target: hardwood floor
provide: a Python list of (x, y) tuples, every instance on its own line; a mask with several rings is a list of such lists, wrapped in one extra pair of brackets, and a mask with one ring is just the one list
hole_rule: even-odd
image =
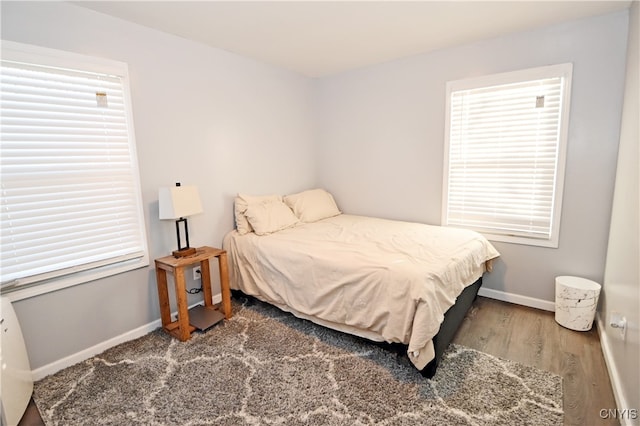
[[(453, 340), (456, 343), (500, 357), (516, 361), (558, 374), (563, 377), (565, 421), (565, 425), (604, 425), (619, 424), (614, 419), (604, 420), (598, 415), (601, 409), (615, 408), (615, 402), (608, 374), (601, 350), (599, 337), (595, 328), (587, 332), (577, 332), (563, 328), (555, 322), (553, 313), (503, 302), (487, 298), (479, 297), (475, 302)], [(37, 426), (44, 425), (33, 400), (18, 426)]]
[(609, 419), (601, 419), (599, 414), (601, 409), (612, 409), (616, 407), (608, 373), (602, 353), (598, 334), (595, 326), (589, 332), (577, 332), (562, 327), (555, 322), (554, 313), (507, 303), (487, 298), (479, 297), (472, 307), (455, 336), (453, 342), (491, 354), (498, 357), (505, 358), (555, 373), (563, 377), (565, 425), (605, 425), (619, 424), (617, 420)]
[(32, 398), (21, 420), (18, 424), (18, 426), (44, 426), (44, 423), (36, 406)]

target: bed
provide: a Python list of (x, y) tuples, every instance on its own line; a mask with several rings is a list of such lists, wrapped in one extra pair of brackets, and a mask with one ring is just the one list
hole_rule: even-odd
[(405, 345), (410, 362), (428, 378), (434, 374), (441, 354), (448, 344), (474, 299), (481, 284), (482, 275), (490, 269), (491, 262), (500, 255), (485, 238), (473, 231), (341, 213), (331, 194), (320, 188), (283, 197), (277, 196), (255, 197), (239, 194), (235, 201), (236, 228), (224, 237), (223, 246), (228, 253), (231, 287), (297, 316), (327, 327), (376, 341)]

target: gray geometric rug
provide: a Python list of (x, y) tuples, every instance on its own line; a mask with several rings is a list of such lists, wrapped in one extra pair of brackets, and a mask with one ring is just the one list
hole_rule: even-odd
[(242, 305), (234, 298), (234, 316), (204, 333), (196, 332), (188, 342), (181, 343), (159, 329), (138, 339), (124, 343), (90, 359), (45, 378), (35, 384), (34, 399), (46, 425), (332, 425), (561, 425), (563, 421), (562, 398), (562, 378), (551, 373), (455, 345), (449, 347), (433, 379), (424, 379), (400, 351), (318, 326), (257, 301), (241, 299)]

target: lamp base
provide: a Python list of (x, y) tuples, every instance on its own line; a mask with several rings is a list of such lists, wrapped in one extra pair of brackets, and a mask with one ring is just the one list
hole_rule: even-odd
[(172, 252), (173, 256), (177, 258), (185, 257), (195, 255), (196, 253), (196, 248), (190, 247), (188, 247), (183, 249), (177, 250)]

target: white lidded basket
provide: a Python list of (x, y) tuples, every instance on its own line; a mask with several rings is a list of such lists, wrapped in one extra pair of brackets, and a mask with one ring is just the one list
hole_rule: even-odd
[(598, 301), (601, 285), (593, 281), (579, 277), (569, 276), (558, 276), (555, 280), (555, 318), (556, 322), (563, 326), (572, 330), (581, 331), (587, 331), (591, 329), (594, 319)]

